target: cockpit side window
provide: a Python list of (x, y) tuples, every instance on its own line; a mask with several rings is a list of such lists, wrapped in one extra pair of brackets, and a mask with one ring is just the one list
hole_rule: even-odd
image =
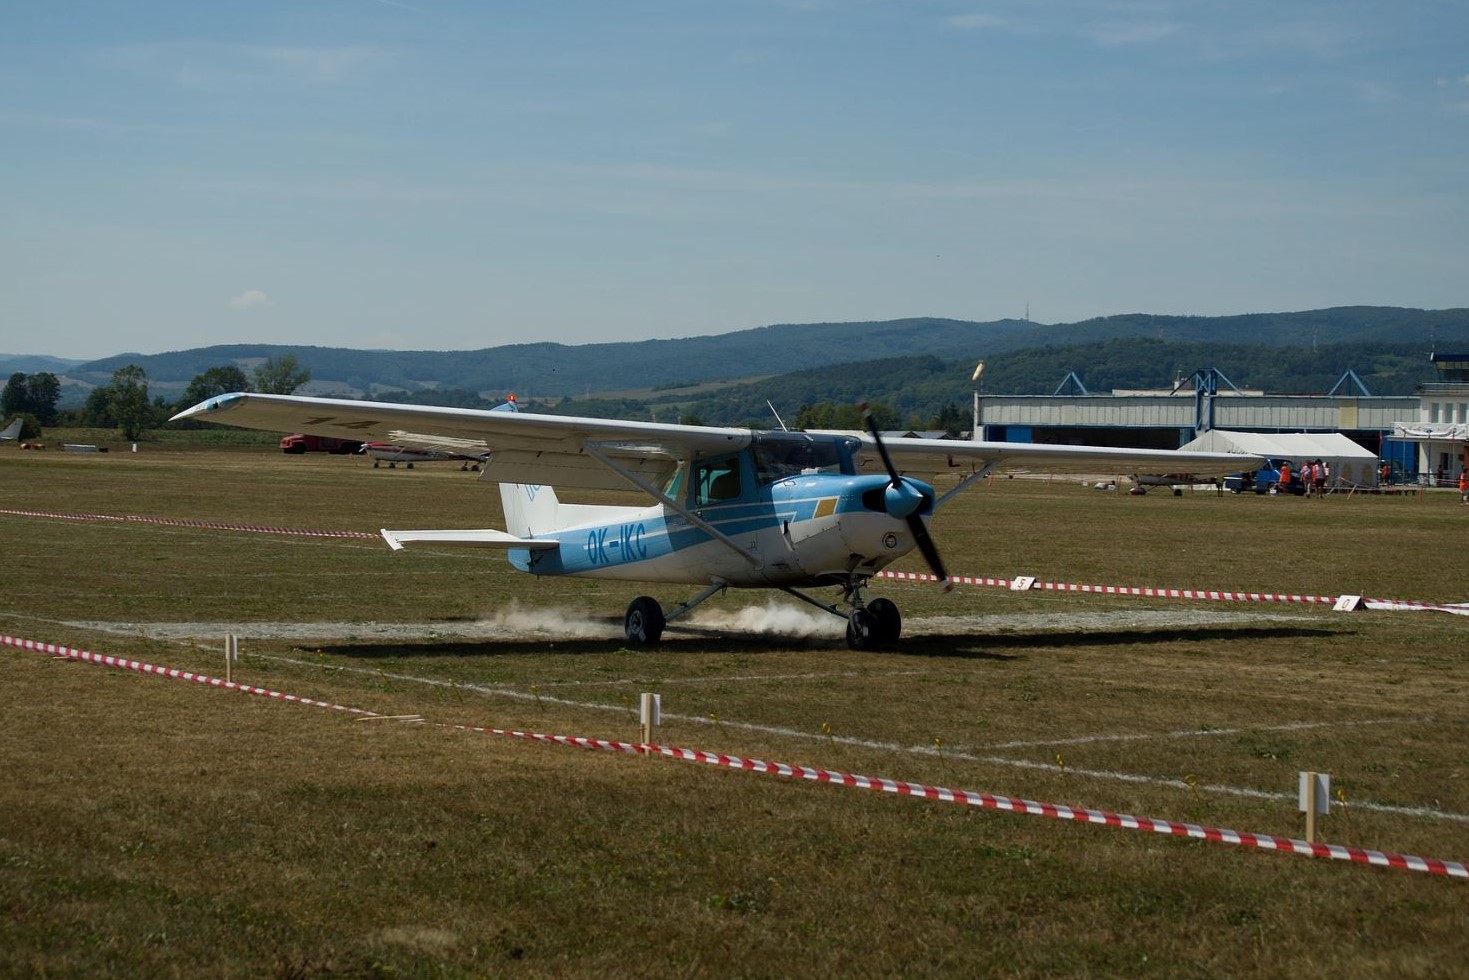
[(738, 455), (698, 462), (694, 468), (694, 506), (705, 506), (739, 499), (741, 492), (740, 462)]

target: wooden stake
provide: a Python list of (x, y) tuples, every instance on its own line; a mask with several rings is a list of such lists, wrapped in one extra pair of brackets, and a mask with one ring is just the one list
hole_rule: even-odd
[(1309, 843), (1316, 843), (1316, 817), (1328, 812), (1330, 797), (1330, 774), (1302, 771), (1299, 775), (1299, 807), (1305, 814), (1305, 840)]
[(653, 727), (661, 723), (661, 698), (657, 695), (645, 692), (640, 695), (640, 703), (641, 739), (643, 745), (651, 745), (653, 740), (652, 733)]
[(1309, 771), (1306, 775), (1306, 801), (1305, 838), (1308, 843), (1314, 843), (1316, 838), (1316, 813), (1317, 799), (1316, 774)]

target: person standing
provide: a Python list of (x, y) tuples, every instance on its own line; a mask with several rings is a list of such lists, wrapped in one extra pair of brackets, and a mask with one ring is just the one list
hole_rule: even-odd
[(1461, 470), (1458, 480), (1458, 488), (1461, 495), (1461, 504), (1469, 504), (1469, 470)]

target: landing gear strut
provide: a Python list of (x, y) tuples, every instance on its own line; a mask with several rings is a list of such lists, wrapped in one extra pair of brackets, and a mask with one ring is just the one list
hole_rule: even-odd
[(684, 616), (702, 602), (728, 588), (726, 583), (719, 581), (712, 584), (692, 599), (683, 603), (666, 615), (656, 600), (647, 596), (640, 596), (630, 603), (625, 614), (624, 625), (625, 637), (630, 647), (650, 646), (658, 642), (668, 621)]
[[(847, 621), (846, 637), (848, 648), (855, 650), (877, 649), (891, 646), (897, 642), (901, 633), (902, 619), (898, 607), (890, 600), (880, 597), (864, 604), (861, 597), (861, 589), (865, 582), (854, 579), (843, 585), (843, 602), (850, 607), (850, 612), (845, 612), (836, 605), (825, 603), (790, 588), (781, 588), (784, 592)], [(715, 582), (692, 599), (665, 614), (656, 599), (640, 595), (629, 604), (624, 619), (625, 638), (629, 646), (635, 648), (658, 644), (667, 622), (685, 615), (708, 598), (725, 590), (728, 586), (722, 582)]]
[(901, 633), (901, 615), (896, 604), (885, 598), (878, 598), (869, 603), (864, 603), (861, 597), (861, 590), (867, 580), (854, 578), (843, 584), (843, 601), (852, 609), (848, 614), (836, 606), (821, 602), (793, 589), (787, 588), (782, 590), (810, 604), (847, 620), (846, 638), (848, 647), (854, 650), (867, 650), (891, 646), (897, 642)]

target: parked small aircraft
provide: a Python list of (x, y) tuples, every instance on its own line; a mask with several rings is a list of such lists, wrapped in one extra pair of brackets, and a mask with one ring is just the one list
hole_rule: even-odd
[(14, 441), (18, 439), (23, 427), (24, 420), (20, 417), (16, 417), (3, 431), (0, 431), (0, 441)]
[[(703, 586), (702, 592), (668, 612), (648, 595), (633, 599), (624, 616), (625, 635), (632, 646), (657, 643), (667, 623), (728, 588), (775, 588), (847, 620), (847, 643), (854, 649), (891, 645), (902, 631), (899, 609), (886, 597), (865, 601), (862, 593), (874, 574), (916, 548), (945, 588), (951, 587), (928, 526), (933, 513), (959, 492), (996, 470), (1110, 473), (1224, 473), (1253, 468), (1259, 461), (1237, 454), (1032, 444), (882, 438), (867, 413), (867, 433), (765, 431), (520, 413), (514, 399), (490, 411), (233, 392), (210, 399), (175, 416), (257, 429), (381, 440), (397, 446), (457, 453), (485, 460), (480, 480), (499, 483), (507, 529), (381, 530), (394, 551), (415, 543), (504, 549), (512, 566), (538, 576), (568, 575)], [(553, 488), (643, 491), (653, 502), (642, 507), (564, 503)], [(840, 607), (796, 590), (817, 585), (841, 588)], [(938, 472), (959, 474), (958, 485), (939, 497), (930, 481)]]
[(1219, 480), (1212, 476), (1205, 478), (1192, 473), (1169, 473), (1167, 474), (1139, 474), (1132, 477), (1134, 484), (1134, 493), (1145, 494), (1150, 487), (1158, 487), (1170, 489), (1175, 496), (1182, 496), (1183, 489), (1205, 484), (1210, 484), (1219, 487)]
[(432, 449), (421, 449), (378, 442), (364, 443), (360, 452), (372, 458), (374, 468), (378, 468), (381, 462), (387, 462), (390, 469), (395, 467), (400, 462), (404, 463), (406, 468), (412, 469), (416, 463), (448, 461), (460, 461), (461, 471), (480, 470), (480, 461), (478, 457)]

